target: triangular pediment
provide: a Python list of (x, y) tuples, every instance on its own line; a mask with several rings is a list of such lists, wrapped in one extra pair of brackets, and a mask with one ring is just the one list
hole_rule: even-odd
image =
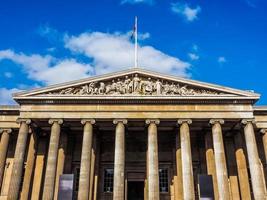
[(82, 98), (94, 98), (98, 99), (105, 98), (136, 98), (175, 98), (209, 98), (207, 97), (216, 98), (221, 98), (225, 97), (230, 98), (250, 98), (258, 99), (259, 95), (255, 93), (246, 91), (239, 90), (201, 82), (168, 75), (137, 68), (109, 74), (87, 78), (80, 80), (66, 83), (54, 85), (47, 87), (24, 92), (16, 93), (13, 98), (17, 100), (22, 99), (46, 98), (50, 99), (57, 98), (55, 99)]

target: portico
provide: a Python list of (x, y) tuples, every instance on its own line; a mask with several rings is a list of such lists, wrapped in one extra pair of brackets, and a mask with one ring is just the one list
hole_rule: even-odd
[[(6, 166), (0, 173), (0, 182), (2, 175), (1, 198), (12, 199), (27, 199), (32, 198), (57, 199), (58, 190), (56, 178), (63, 174), (74, 174), (73, 191), (76, 199), (115, 199), (121, 200), (129, 198), (128, 193), (143, 187), (143, 194), (138, 197), (149, 200), (164, 199), (196, 199), (199, 195), (199, 186), (198, 175), (212, 175), (212, 185), (215, 199), (248, 199), (252, 196), (256, 199), (266, 199), (265, 169), (266, 163), (264, 150), (266, 146), (265, 127), (267, 120), (264, 109), (255, 111), (253, 104), (259, 98), (258, 94), (164, 75), (140, 69), (133, 69), (121, 72), (16, 94), (14, 98), (20, 103), (15, 112), (7, 108), (1, 110), (1, 122), (0, 165)], [(35, 191), (23, 188), (24, 182), (28, 182)], [(36, 139), (31, 139), (32, 132), (36, 135)], [(24, 176), (25, 172), (36, 175)], [(59, 145), (66, 140), (64, 148)], [(7, 163), (12, 163), (10, 169)], [(18, 124), (14, 120), (18, 120)]]

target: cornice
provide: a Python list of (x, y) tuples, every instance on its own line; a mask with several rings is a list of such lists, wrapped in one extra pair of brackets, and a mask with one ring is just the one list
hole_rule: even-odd
[(255, 100), (250, 98), (244, 99), (236, 99), (228, 98), (224, 99), (218, 98), (209, 98), (205, 99), (197, 98), (190, 98), (186, 97), (184, 98), (138, 98), (134, 99), (128, 98), (109, 98), (111, 99), (98, 98), (92, 99), (84, 98), (78, 99), (80, 98), (74, 99), (69, 98), (63, 99), (40, 99), (42, 98), (34, 99), (23, 99), (19, 100), (19, 103), (22, 104), (46, 105), (53, 104), (57, 105), (78, 104), (124, 104), (122, 105), (129, 104), (178, 104), (176, 105), (183, 104), (223, 104), (223, 105), (227, 104), (231, 104), (235, 105), (240, 104), (249, 104), (253, 105), (255, 102)]

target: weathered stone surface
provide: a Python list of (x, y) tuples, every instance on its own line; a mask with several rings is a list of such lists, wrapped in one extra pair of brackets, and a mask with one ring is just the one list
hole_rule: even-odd
[(28, 119), (19, 119), (18, 122), (20, 123), (20, 127), (17, 141), (14, 159), (14, 161), (10, 183), (8, 194), (8, 200), (17, 200), (19, 197), (19, 192), (20, 186), (22, 179), (23, 166), (24, 162), (24, 157), (26, 149), (27, 144), (27, 140), (29, 132), (29, 125), (32, 121)]
[(56, 171), (57, 164), (58, 150), (60, 134), (60, 126), (63, 122), (63, 120), (61, 119), (50, 119), (48, 124), (52, 124), (49, 144), (49, 148), (47, 162), (45, 174), (44, 186), (42, 199), (45, 200), (52, 200), (54, 196), (55, 185)]
[(219, 199), (223, 199), (226, 200), (230, 199), (228, 176), (226, 162), (224, 147), (222, 131), (221, 124), (223, 124), (225, 120), (219, 119), (213, 119), (209, 121), (212, 125), (212, 130), (213, 142), (215, 161), (216, 170), (218, 186)]
[(257, 148), (257, 145), (253, 126), (254, 120), (250, 119), (245, 119), (241, 122), (245, 125), (244, 128), (244, 132), (247, 150), (251, 177), (253, 193), (255, 199), (265, 199), (267, 198), (266, 191), (266, 187), (264, 179), (264, 176)]
[(114, 168), (114, 176), (113, 195), (113, 199), (122, 200), (124, 200), (125, 192), (124, 193), (125, 189), (124, 187), (125, 183), (125, 126), (124, 126), (127, 122), (127, 120), (123, 119), (116, 119), (113, 121), (115, 125), (116, 123), (115, 140), (115, 149)]

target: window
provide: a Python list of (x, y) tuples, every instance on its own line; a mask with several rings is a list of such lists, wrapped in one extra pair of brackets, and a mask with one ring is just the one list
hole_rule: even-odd
[(168, 169), (159, 169), (159, 180), (160, 188), (160, 192), (168, 192)]
[(104, 172), (104, 192), (113, 192), (113, 177), (114, 173), (113, 169), (105, 169)]

